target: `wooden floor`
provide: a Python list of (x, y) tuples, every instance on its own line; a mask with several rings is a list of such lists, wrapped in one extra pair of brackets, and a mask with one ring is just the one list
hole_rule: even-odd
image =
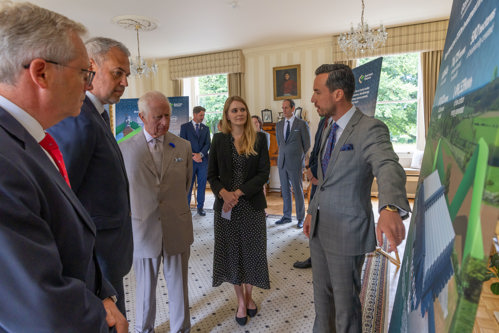
[[(499, 332), (499, 318), (494, 317), (494, 312), (497, 312), (499, 317), (499, 295), (494, 295), (490, 289), (490, 285), (494, 282), (499, 282), (499, 280), (495, 279), (484, 283), (475, 322), (473, 333), (495, 333)], [(282, 198), (279, 192), (269, 192), (267, 195), (267, 206), (266, 213), (274, 215), (282, 215)], [(206, 195), (205, 208), (213, 208), (214, 196), (210, 189), (206, 189)], [(373, 197), (372, 202), (374, 211), (377, 211), (378, 199)], [(295, 214), (294, 203), (293, 201), (293, 215)], [(410, 199), (411, 207), (414, 201)], [(308, 203), (306, 199), (305, 206), (308, 207)], [(191, 204), (194, 208), (194, 203), (192, 200)]]

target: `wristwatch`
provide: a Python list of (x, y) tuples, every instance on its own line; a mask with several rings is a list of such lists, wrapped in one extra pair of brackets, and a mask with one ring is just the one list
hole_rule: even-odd
[(391, 212), (397, 212), (399, 211), (397, 207), (392, 205), (387, 205), (382, 208), (385, 209)]

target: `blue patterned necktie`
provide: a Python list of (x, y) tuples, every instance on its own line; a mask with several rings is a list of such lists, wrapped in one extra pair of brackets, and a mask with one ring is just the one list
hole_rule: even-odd
[(332, 151), (333, 151), (336, 139), (336, 132), (339, 127), (335, 121), (332, 126), (332, 128), (328, 136), (328, 139), (326, 145), (326, 150), (323, 157), (321, 162), (322, 170), (323, 175), (325, 175), (331, 155)]
[(287, 120), (287, 125), (286, 130), (285, 141), (286, 143), (288, 139), (290, 134), (290, 122), (291, 121)]
[(197, 136), (199, 136), (199, 125), (197, 122), (196, 125), (195, 131)]

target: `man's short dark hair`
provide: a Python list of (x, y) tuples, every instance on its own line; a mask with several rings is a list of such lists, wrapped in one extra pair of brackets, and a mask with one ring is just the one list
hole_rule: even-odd
[(350, 102), (354, 93), (355, 89), (355, 79), (352, 71), (350, 67), (346, 65), (342, 64), (324, 64), (316, 68), (315, 75), (326, 73), (328, 74), (326, 85), (331, 93), (332, 92), (337, 89), (342, 89), (344, 93), (346, 101)]
[(291, 108), (294, 108), (295, 107), (295, 103), (293, 99), (284, 99), (283, 102), (286, 101), (288, 101)]
[(204, 112), (207, 110), (204, 107), (200, 106), (195, 106), (193, 109), (193, 113), (196, 114), (197, 114), (203, 111)]

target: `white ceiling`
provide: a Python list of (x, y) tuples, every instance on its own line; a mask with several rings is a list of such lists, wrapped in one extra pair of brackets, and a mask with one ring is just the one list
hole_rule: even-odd
[[(141, 56), (148, 58), (163, 58), (227, 50), (271, 45), (277, 43), (297, 41), (336, 34), (349, 29), (352, 23), (356, 25), (360, 21), (361, 7), (361, 0), (237, 0), (237, 5), (233, 8), (231, 0), (29, 0), (39, 6), (56, 11), (84, 24), (89, 29), (89, 36), (103, 36), (121, 40), (135, 56), (138, 49), (134, 30), (127, 30), (112, 23), (112, 18), (121, 15), (138, 15), (154, 18), (158, 23), (157, 30), (140, 33)], [(365, 19), (370, 25), (377, 26), (381, 23), (387, 26), (449, 17), (453, 0), (366, 0)]]

